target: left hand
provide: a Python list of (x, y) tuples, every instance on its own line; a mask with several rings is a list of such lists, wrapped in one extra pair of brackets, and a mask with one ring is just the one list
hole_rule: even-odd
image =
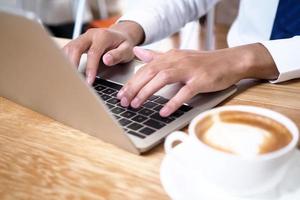
[[(126, 107), (130, 105), (131, 107), (136, 108), (140, 107), (150, 96), (166, 85), (178, 82), (183, 83), (182, 87), (174, 97), (170, 99), (160, 111), (161, 117), (167, 117), (179, 108), (182, 104), (190, 99), (196, 94), (201, 93), (217, 91), (225, 89), (236, 83), (240, 80), (247, 77), (255, 76), (256, 71), (249, 67), (249, 63), (253, 62), (253, 58), (247, 53), (249, 49), (243, 49), (244, 46), (208, 52), (187, 50), (171, 50), (165, 53), (160, 53), (154, 52), (137, 47), (134, 48), (135, 55), (147, 64), (138, 70), (136, 74), (129, 80), (119, 92), (118, 97), (121, 101), (121, 105)], [(272, 77), (269, 74), (265, 76)], [(272, 64), (274, 62), (271, 57)]]

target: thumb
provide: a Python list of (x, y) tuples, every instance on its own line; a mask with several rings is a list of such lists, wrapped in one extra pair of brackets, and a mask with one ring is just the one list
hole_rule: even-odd
[(140, 47), (134, 47), (133, 50), (134, 53), (137, 58), (138, 58), (144, 62), (148, 63), (152, 61), (154, 59), (160, 55), (162, 54), (151, 50), (144, 49)]

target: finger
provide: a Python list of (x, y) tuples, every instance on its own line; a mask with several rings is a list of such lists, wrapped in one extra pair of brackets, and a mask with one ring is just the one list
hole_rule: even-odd
[(123, 42), (116, 48), (111, 50), (104, 54), (103, 59), (104, 64), (110, 66), (115, 65), (119, 63), (123, 63), (128, 62), (133, 59), (133, 54), (129, 44), (125, 42)]
[(152, 65), (152, 63), (150, 63), (144, 66), (140, 69), (138, 71), (123, 87), (119, 92), (117, 96), (121, 101), (121, 105), (124, 106), (129, 106), (129, 104), (136, 95), (140, 89), (152, 79), (158, 72), (155, 66)]
[(174, 112), (184, 103), (190, 99), (197, 93), (195, 89), (192, 88), (192, 86), (188, 85), (183, 86), (173, 98), (169, 100), (165, 106), (160, 110), (160, 114), (162, 117), (166, 117), (173, 113)]
[(89, 48), (91, 44), (91, 40), (89, 36), (87, 34), (83, 34), (78, 38), (72, 41), (71, 41), (63, 47), (63, 50), (71, 62), (71, 63), (77, 67), (79, 66), (80, 59), (82, 54)]
[(87, 57), (86, 76), (86, 80), (89, 85), (90, 85), (94, 82), (95, 78), (96, 77), (100, 59), (101, 59), (101, 57), (107, 48), (109, 48), (109, 40), (105, 39), (105, 37), (103, 37), (100, 39), (94, 40), (92, 44), (87, 53)]
[(165, 70), (160, 72), (142, 88), (141, 89), (133, 100), (132, 99), (131, 105), (133, 108), (137, 108), (141, 106), (150, 96), (165, 86), (169, 84), (181, 81), (182, 75), (181, 77), (182, 72), (180, 70), (168, 69), (170, 70)]
[(140, 47), (137, 47), (137, 46), (133, 48), (133, 53), (134, 51), (135, 56), (144, 62), (148, 63), (152, 61), (152, 60), (156, 58), (163, 53), (159, 53), (151, 50), (147, 50)]

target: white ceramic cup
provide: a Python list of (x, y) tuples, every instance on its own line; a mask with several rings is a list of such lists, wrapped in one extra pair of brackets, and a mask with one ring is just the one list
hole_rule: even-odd
[[(299, 135), (297, 127), (290, 119), (276, 112), (262, 108), (250, 106), (223, 106), (202, 113), (193, 119), (188, 129), (189, 135), (179, 131), (174, 132), (167, 137), (164, 144), (165, 150), (167, 154), (172, 153), (174, 147), (173, 146), (175, 142), (181, 142), (187, 144), (182, 146), (184, 149), (184, 158), (178, 158), (178, 161), (185, 161), (184, 166), (187, 168), (186, 173), (193, 177), (194, 182), (196, 185), (198, 179), (203, 179), (209, 184), (214, 186), (224, 192), (235, 195), (240, 195), (245, 196), (257, 194), (261, 194), (265, 192), (270, 191), (276, 187), (284, 177), (290, 165), (294, 154), (297, 150)], [(286, 146), (273, 152), (262, 154), (252, 157), (245, 157), (224, 152), (215, 149), (202, 142), (196, 135), (195, 130), (197, 124), (208, 115), (215, 114), (223, 111), (244, 111), (268, 117), (282, 124), (289, 130), (292, 135), (292, 141)]]

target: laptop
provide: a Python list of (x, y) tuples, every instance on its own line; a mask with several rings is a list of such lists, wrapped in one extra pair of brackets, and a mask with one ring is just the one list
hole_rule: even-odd
[(188, 124), (190, 120), (200, 113), (215, 106), (237, 91), (235, 86), (219, 92), (200, 94), (185, 103), (182, 107), (169, 117), (165, 118), (160, 117), (158, 113), (160, 108), (178, 91), (181, 85), (175, 84), (167, 86), (149, 98), (145, 104), (139, 109), (125, 108), (121, 107), (116, 97), (118, 91), (143, 63), (136, 60), (125, 65), (112, 67), (99, 66), (99, 72), (93, 87), (87, 85), (82, 74), (72, 65), (44, 28), (36, 22), (16, 15), (0, 11), (0, 24), (1, 30), (0, 45), (0, 95), (6, 98), (56, 120), (62, 123), (133, 153), (138, 154), (149, 150), (160, 142), (171, 132), (182, 128)]

